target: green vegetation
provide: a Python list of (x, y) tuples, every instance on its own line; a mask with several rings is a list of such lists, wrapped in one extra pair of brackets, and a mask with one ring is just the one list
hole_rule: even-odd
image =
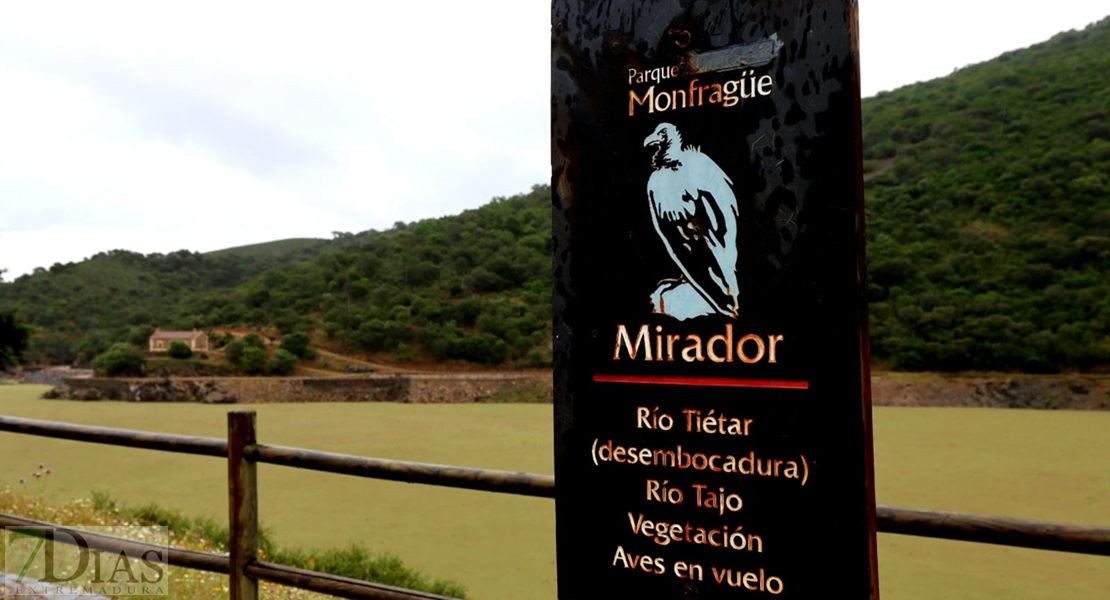
[[(1110, 496), (1110, 412), (880, 407), (875, 410), (876, 495), (880, 504), (1110, 526), (1105, 500)], [(553, 504), (550, 500), (363, 479), (262, 465), (259, 472), (261, 514), (276, 545), (338, 548), (354, 542), (397, 554), (408, 566), (464, 583), (472, 597), (490, 599), (555, 598)], [(552, 473), (551, 405), (517, 404), (420, 405), (337, 403), (251, 405), (258, 412), (259, 438), (264, 443), (362, 455), (528, 472)], [(1023, 600), (1102, 599), (1110, 587), (1106, 558), (880, 534), (880, 580), (886, 600), (931, 600), (938, 597)], [(90, 489), (109, 489), (120, 502), (136, 505), (154, 501), (196, 517), (210, 515), (223, 525), (227, 512), (225, 464), (216, 459), (7, 434), (0, 435), (0, 487), (26, 474), (20, 466), (46, 462), (54, 469), (50, 488), (61, 497), (84, 497)], [(15, 416), (214, 437), (226, 436), (226, 407), (193, 404), (89, 403), (36, 400), (46, 386), (0, 386), (0, 412)]]
[(262, 372), (266, 362), (266, 356), (264, 350), (253, 346), (247, 346), (242, 352), (236, 363), (245, 374), (258, 374)]
[(230, 248), (206, 253), (205, 256), (219, 258), (232, 257), (261, 260), (273, 260), (279, 262), (297, 262), (311, 259), (335, 244), (327, 240), (310, 238), (293, 238), (288, 239)]
[(309, 345), (311, 341), (309, 335), (303, 332), (297, 332), (288, 335), (283, 338), (280, 345), (280, 349), (288, 352), (299, 358), (311, 358)]
[(871, 173), (867, 175), (868, 239), (873, 354), (898, 368), (913, 370), (1018, 370), (1038, 372), (1090, 368), (1110, 362), (1110, 92), (1110, 18), (1086, 29), (1059, 34), (1046, 43), (1010, 53), (939, 79), (906, 87), (863, 101), (865, 148)]
[(261, 337), (253, 333), (245, 335), (242, 339), (232, 341), (224, 347), (224, 353), (231, 363), (246, 371), (249, 365), (253, 366), (258, 361), (260, 356), (264, 359), (265, 342)]
[(238, 367), (226, 361), (222, 361), (212, 357), (205, 359), (202, 355), (186, 359), (177, 359), (166, 356), (146, 356), (146, 370), (148, 374), (155, 374), (160, 377), (242, 376), (242, 373)]
[(93, 366), (98, 374), (112, 376), (139, 376), (144, 373), (145, 365), (145, 355), (135, 347), (126, 343), (116, 343), (103, 353), (97, 356), (93, 362)]
[[(458, 582), (437, 579), (431, 581), (422, 573), (407, 567), (397, 556), (389, 553), (374, 553), (361, 543), (351, 543), (343, 547), (322, 549), (308, 549), (295, 546), (280, 546), (274, 543), (267, 527), (262, 523), (259, 538), (259, 547), (265, 560), (294, 567), (458, 598), (466, 599), (466, 590)], [(196, 534), (212, 543), (215, 552), (229, 552), (230, 528), (207, 517), (191, 517), (153, 502), (135, 506), (121, 505), (106, 492), (95, 490), (92, 494), (92, 510), (114, 513), (125, 517), (129, 523), (141, 526), (165, 526), (175, 539), (187, 538)]]
[(279, 348), (268, 348), (265, 339), (254, 333), (250, 333), (239, 339), (227, 342), (222, 350), (231, 368), (238, 370), (239, 374), (256, 375), (264, 374), (279, 375), (286, 375), (294, 371), (301, 357), (311, 359), (316, 357), (316, 351), (308, 346), (310, 339), (306, 334), (291, 334), (285, 338)]
[(520, 366), (543, 366), (551, 360), (545, 341), (549, 339), (551, 313), (550, 282), (550, 192), (539, 185), (530, 194), (501, 199), (458, 216), (398, 226), (341, 252), (324, 252), (315, 261), (275, 269), (236, 290), (236, 294), (211, 299), (206, 306), (211, 323), (223, 323), (234, 317), (249, 326), (273, 328), (289, 337), (321, 331), (332, 344), (354, 352), (373, 353), (401, 360), (414, 357), (435, 360), (458, 359), (498, 366), (508, 359)]
[[(94, 491), (91, 498), (62, 501), (53, 498), (46, 481), (52, 471), (41, 466), (34, 473), (34, 481), (0, 487), (0, 512), (33, 518), (60, 525), (80, 528), (111, 527), (112, 535), (125, 538), (152, 541), (139, 527), (166, 527), (173, 548), (227, 555), (229, 550), (230, 534), (228, 527), (208, 517), (190, 517), (155, 503), (131, 506), (118, 503), (105, 492)], [(408, 567), (395, 554), (370, 552), (363, 544), (355, 543), (342, 547), (319, 550), (279, 546), (273, 543), (264, 525), (260, 535), (260, 555), (266, 560), (305, 569), (460, 598), (466, 598), (465, 588), (453, 581), (430, 579), (420, 572)], [(180, 568), (169, 569), (168, 592), (172, 598), (227, 598), (228, 577), (224, 575)], [(267, 600), (327, 600), (328, 596), (262, 582), (260, 586), (260, 598)], [(57, 549), (63, 565), (69, 548), (62, 546)], [(0, 544), (0, 563), (8, 550)], [(139, 600), (166, 596), (133, 596)], [(29, 576), (36, 576), (34, 568)]]
[(269, 374), (282, 375), (291, 373), (297, 365), (298, 358), (295, 354), (283, 349), (277, 349), (271, 356), (267, 363), (266, 370)]
[(232, 363), (237, 364), (241, 358), (243, 353), (249, 346), (242, 340), (234, 340), (226, 345), (224, 348), (224, 352), (226, 356)]
[[(144, 343), (156, 325), (165, 328), (253, 327), (272, 330), (281, 335), (318, 332), (324, 344), (353, 353), (371, 353), (398, 360), (464, 360), (493, 365), (543, 366), (550, 363), (550, 196), (548, 188), (538, 185), (530, 194), (500, 199), (459, 216), (398, 225), (386, 232), (371, 231), (356, 235), (337, 233), (334, 241), (308, 245), (284, 255), (279, 249), (289, 244), (232, 250), (206, 255), (184, 252), (147, 256), (121, 251), (100, 254), (80, 264), (57, 265), (0, 285), (0, 306), (27, 306), (28, 320), (42, 329), (31, 348), (34, 359), (49, 362), (85, 361), (105, 351), (114, 342)], [(316, 253), (313, 261), (296, 263), (310, 250)], [(108, 292), (127, 300), (107, 302)], [(239, 351), (228, 349), (231, 360)]]
[(0, 370), (20, 364), (28, 345), (31, 334), (31, 328), (19, 320), (14, 309), (0, 313)]
[(265, 349), (266, 341), (262, 339), (262, 337), (255, 333), (249, 333), (241, 338), (246, 347), (251, 347), (259, 349)]
[(188, 330), (203, 325), (181, 303), (214, 290), (230, 290), (273, 267), (301, 256), (294, 254), (287, 258), (242, 256), (234, 253), (211, 256), (182, 250), (167, 255), (157, 254), (144, 255), (121, 250), (98, 254), (80, 263), (55, 264), (48, 269), (38, 269), (9, 283), (0, 283), (0, 311), (19, 307), (24, 318), (41, 332), (32, 339), (28, 352), (28, 360), (66, 364), (78, 360), (87, 363), (114, 343), (124, 341), (140, 346), (144, 346), (155, 328)]
[(172, 340), (167, 353), (171, 358), (180, 359), (186, 359), (192, 357), (192, 352), (189, 345), (179, 340)]
[[(1049, 41), (937, 79), (880, 94), (863, 102), (872, 352), (879, 363), (903, 370), (999, 370), (1040, 372), (1105, 369), (1110, 362), (1110, 42), (1110, 18), (1082, 30), (1062, 33)], [(321, 349), (403, 362), (461, 361), (502, 367), (541, 367), (550, 364), (551, 322), (550, 188), (538, 185), (526, 194), (500, 199), (457, 216), (396, 225), (389, 230), (334, 234), (333, 240), (285, 240), (202, 255), (186, 252), (144, 256), (118, 250), (78, 264), (57, 265), (0, 285), (0, 310), (18, 309), (40, 332), (30, 340), (28, 359), (64, 363), (91, 358), (119, 340), (141, 345), (156, 325), (165, 328), (251, 327), (276, 337), (304, 333)]]

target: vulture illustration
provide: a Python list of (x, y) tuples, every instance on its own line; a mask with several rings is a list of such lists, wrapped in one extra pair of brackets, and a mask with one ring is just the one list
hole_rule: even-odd
[(736, 318), (739, 309), (736, 267), (738, 254), (736, 244), (738, 210), (730, 179), (714, 161), (695, 147), (684, 145), (680, 134), (674, 125), (662, 122), (644, 142), (644, 146), (652, 149), (652, 172), (647, 183), (647, 194), (653, 223), (668, 252), (679, 268), (683, 278), (661, 281), (651, 298), (656, 312), (670, 315), (681, 320), (716, 313)]

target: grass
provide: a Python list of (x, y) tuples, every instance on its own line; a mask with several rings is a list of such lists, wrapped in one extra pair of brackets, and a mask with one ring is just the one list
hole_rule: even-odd
[[(878, 501), (883, 504), (1110, 526), (1110, 413), (883, 407), (875, 409)], [(373, 550), (394, 552), (407, 564), (432, 575), (461, 581), (473, 599), (554, 598), (553, 505), (551, 501), (367, 480), (260, 465), (260, 512), (278, 544), (337, 548), (356, 541)], [(551, 406), (510, 404), (422, 405), (372, 404), (257, 404), (260, 440), (269, 443), (365, 455), (541, 473), (551, 473)], [(1110, 597), (1110, 559), (880, 534), (880, 575), (884, 600), (920, 600), (940, 598), (1089, 599)], [(54, 468), (48, 492), (60, 498), (80, 498), (93, 489), (107, 489), (123, 503), (154, 503), (226, 521), (226, 470), (219, 460), (0, 433), (0, 485), (25, 476), (26, 467), (45, 461)], [(227, 407), (186, 404), (80, 403), (35, 399), (46, 386), (3, 386), (0, 390), (0, 414), (223, 438)]]
[[(110, 534), (125, 538), (171, 545), (175, 547), (226, 555), (229, 550), (230, 536), (228, 528), (207, 517), (190, 517), (151, 503), (139, 506), (122, 506), (102, 492), (92, 492), (92, 498), (60, 502), (44, 501), (39, 485), (0, 488), (0, 512), (24, 515), (56, 524), (86, 528), (111, 528)], [(455, 582), (429, 579), (421, 573), (405, 566), (396, 555), (370, 551), (360, 544), (349, 544), (344, 547), (320, 550), (275, 545), (264, 530), (260, 535), (259, 554), (267, 560), (304, 569), (387, 584), (457, 598), (467, 598), (465, 590)], [(228, 576), (185, 569), (170, 568), (167, 590), (173, 598), (228, 598)], [(325, 600), (328, 596), (263, 582), (259, 596), (264, 600)], [(72, 548), (61, 546), (59, 552), (59, 564), (68, 565), (59, 572), (70, 573), (78, 557)], [(142, 527), (165, 527), (168, 539), (155, 539)], [(6, 544), (0, 544), (0, 565), (5, 564)], [(143, 567), (134, 559), (131, 566), (139, 573)], [(44, 475), (41, 467), (35, 471), (40, 481)], [(40, 573), (32, 572), (31, 577), (41, 577)]]
[[(399, 558), (387, 552), (373, 552), (357, 542), (342, 547), (322, 549), (307, 549), (295, 546), (280, 546), (274, 543), (268, 530), (262, 529), (259, 535), (259, 552), (266, 560), (299, 568), (352, 578), (365, 580), (462, 599), (466, 597), (465, 589), (455, 582), (429, 579), (423, 574), (405, 566)], [(106, 493), (94, 491), (92, 497), (94, 510), (113, 515), (118, 515), (141, 526), (164, 526), (176, 540), (196, 536), (208, 542), (215, 552), (228, 553), (230, 546), (230, 529), (209, 517), (191, 517), (153, 503), (136, 506), (121, 506)]]
[[(0, 511), (12, 514), (22, 514), (53, 523), (87, 528), (94, 527), (101, 532), (125, 538), (158, 543), (166, 543), (165, 539), (152, 539), (141, 528), (152, 524), (116, 508), (100, 505), (96, 501), (86, 498), (62, 502), (43, 502), (36, 492), (0, 487)], [(227, 575), (170, 567), (168, 571), (168, 584), (165, 589), (171, 598), (208, 599), (216, 600), (228, 598), (229, 593)], [(227, 553), (226, 536), (222, 544), (207, 535), (204, 528), (185, 529), (179, 527), (168, 529), (169, 544), (178, 548), (207, 552)], [(259, 588), (261, 600), (327, 600), (328, 596), (263, 582)], [(58, 545), (58, 564), (69, 565), (58, 570), (64, 574), (69, 573), (76, 557), (68, 546)], [(160, 600), (168, 596), (125, 596), (130, 600)], [(137, 574), (143, 572), (139, 564), (132, 559), (132, 567)], [(0, 545), (0, 558), (4, 558), (6, 548)], [(33, 569), (29, 576), (40, 575)], [(117, 565), (109, 561), (104, 564)]]

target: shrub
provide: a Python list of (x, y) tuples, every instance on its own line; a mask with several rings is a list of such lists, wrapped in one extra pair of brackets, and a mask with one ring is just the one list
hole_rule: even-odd
[(344, 548), (317, 549), (289, 548), (278, 547), (267, 553), (274, 562), (336, 575), (375, 582), (457, 598), (466, 598), (466, 589), (454, 580), (430, 579), (422, 573), (405, 566), (400, 558), (390, 553), (376, 553), (359, 544), (352, 544)]
[(256, 348), (261, 350), (265, 348), (266, 342), (258, 335), (254, 333), (249, 333), (242, 338), (242, 341), (248, 346)]
[(372, 352), (381, 350), (385, 348), (387, 339), (384, 332), (384, 322), (379, 319), (374, 318), (363, 322), (356, 331), (354, 331), (352, 336), (353, 340), (365, 349)]
[(537, 368), (544, 367), (548, 367), (551, 365), (551, 361), (540, 348), (532, 348), (527, 354), (523, 363), (527, 366)]
[(251, 346), (244, 349), (237, 363), (240, 368), (246, 373), (251, 374), (256, 374), (262, 372), (266, 364), (266, 358), (264, 350)]
[(534, 343), (531, 337), (521, 335), (515, 338), (513, 342), (513, 352), (514, 356), (519, 357), (525, 356), (529, 350), (533, 349)]
[(243, 340), (236, 340), (227, 344), (224, 349), (226, 355), (231, 362), (238, 364), (242, 356), (243, 352), (248, 346)]
[(307, 333), (297, 332), (285, 336), (280, 345), (280, 349), (288, 352), (299, 358), (305, 358), (308, 351), (308, 346), (311, 340)]
[(118, 338), (104, 330), (94, 330), (86, 333), (77, 343), (75, 347), (79, 361), (83, 364), (87, 364), (92, 361), (98, 356), (108, 351), (115, 342), (117, 344)]
[(501, 364), (508, 355), (508, 346), (505, 342), (490, 334), (485, 333), (478, 335), (466, 335), (453, 341), (449, 350), (449, 356), (460, 358), (473, 362), (480, 362), (489, 365)]
[[(431, 578), (419, 571), (405, 565), (397, 556), (387, 552), (374, 552), (360, 544), (352, 544), (346, 547), (323, 549), (276, 546), (269, 535), (269, 529), (264, 523), (259, 534), (259, 546), (267, 560), (299, 568), (457, 598), (467, 598), (465, 588), (456, 581)], [(121, 505), (104, 492), (93, 492), (93, 509), (122, 516), (141, 526), (165, 526), (175, 538), (187, 538), (198, 535), (213, 544), (218, 551), (227, 551), (230, 543), (230, 532), (226, 526), (208, 517), (188, 517), (177, 511), (153, 503), (140, 506)]]
[(141, 348), (146, 346), (151, 335), (155, 332), (155, 328), (148, 325), (141, 325), (137, 326), (129, 327), (125, 340), (131, 344)]
[(145, 363), (145, 358), (142, 352), (133, 346), (125, 343), (115, 343), (108, 350), (96, 357), (93, 363), (94, 369), (100, 374), (111, 376), (142, 375)]
[(30, 340), (25, 358), (32, 363), (65, 364), (70, 364), (77, 358), (77, 354), (73, 347), (72, 341), (62, 334), (46, 333), (33, 336)]
[(397, 362), (411, 362), (414, 358), (414, 354), (410, 346), (404, 342), (400, 342), (393, 354), (393, 360)]
[(180, 359), (186, 359), (192, 357), (192, 352), (189, 345), (179, 340), (175, 340), (170, 343), (168, 354), (171, 358)]
[(31, 338), (31, 328), (18, 319), (14, 310), (0, 313), (0, 370), (20, 363)]
[(271, 357), (267, 366), (267, 371), (273, 374), (284, 375), (292, 372), (297, 365), (298, 359), (296, 355), (284, 349), (278, 349)]

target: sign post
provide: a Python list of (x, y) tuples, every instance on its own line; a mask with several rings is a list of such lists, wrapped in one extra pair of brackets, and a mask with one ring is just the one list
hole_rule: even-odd
[(736, 598), (878, 598), (865, 275), (856, 9), (855, 0), (642, 3), (633, 1), (554, 0), (552, 21), (552, 152), (555, 255), (555, 449), (558, 586), (561, 600)]

